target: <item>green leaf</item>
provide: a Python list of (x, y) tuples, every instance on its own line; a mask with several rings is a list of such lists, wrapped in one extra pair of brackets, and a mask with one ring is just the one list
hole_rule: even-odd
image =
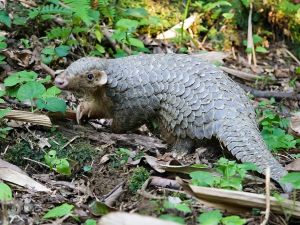
[(140, 40), (136, 38), (129, 38), (128, 41), (130, 45), (140, 48), (144, 48), (145, 47), (143, 42)]
[(125, 19), (120, 19), (116, 24), (117, 28), (122, 29), (126, 31), (129, 30), (129, 31), (133, 31), (138, 27), (139, 23), (137, 20)]
[(190, 175), (192, 179), (191, 181), (193, 185), (201, 186), (205, 186), (205, 187), (209, 186), (213, 186), (213, 185), (216, 180), (216, 179), (211, 173), (203, 171), (194, 171), (196, 172), (191, 172)]
[(48, 75), (44, 78), (37, 81), (40, 83), (46, 83), (50, 81), (51, 81), (51, 77), (52, 76)]
[(262, 43), (263, 39), (263, 38), (256, 34), (254, 35), (253, 35), (252, 39), (253, 37), (253, 42), (255, 45), (261, 43)]
[(91, 171), (93, 167), (90, 165), (85, 165), (83, 168), (84, 172), (90, 172)]
[(198, 222), (202, 225), (218, 225), (220, 222), (222, 218), (222, 215), (220, 211), (218, 210), (215, 210), (207, 212), (201, 214), (198, 218)]
[(180, 217), (167, 214), (165, 214), (158, 217), (163, 220), (170, 221), (180, 224), (185, 224), (185, 222), (184, 218)]
[(241, 0), (241, 1), (246, 8), (248, 8), (250, 5), (250, 0)]
[(70, 175), (71, 173), (71, 168), (69, 162), (68, 163), (67, 159), (60, 159), (55, 162), (56, 170), (59, 173), (65, 175)]
[(21, 101), (27, 100), (30, 99), (37, 98), (42, 96), (46, 90), (44, 86), (38, 82), (34, 81), (29, 81), (20, 87), (17, 93), (17, 98)]
[(58, 218), (71, 214), (74, 207), (75, 206), (65, 203), (61, 205), (52, 209), (46, 213), (43, 217), (43, 219), (47, 219)]
[(283, 177), (281, 178), (281, 182), (286, 184), (289, 183), (296, 189), (300, 189), (300, 172), (291, 172), (289, 173)]
[(0, 50), (2, 50), (6, 48), (7, 48), (7, 46), (6, 42), (0, 42)]
[(84, 224), (85, 225), (97, 225), (97, 221), (93, 219), (87, 219)]
[(4, 90), (0, 90), (0, 97), (4, 96), (5, 95), (5, 91)]
[(13, 199), (12, 196), (12, 191), (10, 187), (6, 184), (2, 182), (0, 184), (0, 202), (7, 201), (11, 201)]
[(37, 99), (36, 104), (39, 110), (40, 109), (45, 109), (51, 112), (65, 112), (66, 110), (66, 104), (64, 100), (56, 97), (48, 97), (46, 98), (41, 98)]
[(0, 23), (2, 23), (6, 25), (7, 27), (11, 28), (11, 20), (7, 12), (3, 10), (1, 10), (0, 13)]
[(98, 216), (102, 216), (107, 214), (113, 210), (105, 204), (101, 202), (95, 201), (93, 202), (92, 202), (90, 206), (89, 205), (91, 211), (93, 215)]
[(70, 48), (70, 47), (65, 45), (61, 45), (61, 46), (55, 48), (55, 52), (57, 56), (62, 57), (67, 56), (69, 54)]
[(61, 90), (55, 86), (51, 86), (53, 87), (48, 88), (45, 93), (44, 93), (42, 97), (55, 97), (61, 93)]
[(234, 14), (232, 13), (224, 13), (222, 14), (225, 19), (232, 19), (234, 16)]
[(18, 84), (30, 81), (35, 81), (38, 76), (35, 72), (31, 71), (21, 71), (12, 74), (4, 80), (4, 86), (9, 87), (16, 86), (14, 85)]
[(45, 48), (40, 52), (46, 55), (55, 55), (55, 51), (53, 47), (47, 47)]
[(148, 13), (146, 9), (144, 8), (129, 8), (131, 9), (127, 9), (124, 13), (125, 15), (134, 17), (139, 18), (143, 18), (148, 16)]
[(9, 108), (5, 108), (7, 109), (0, 109), (0, 119), (4, 117), (7, 113), (11, 111), (11, 109)]
[(261, 46), (257, 46), (259, 47), (256, 47), (255, 51), (259, 53), (268, 53), (268, 50), (265, 48)]
[(184, 203), (180, 203), (175, 205), (175, 209), (177, 209), (177, 210), (182, 212), (185, 213), (190, 213), (191, 211), (190, 207)]
[(223, 218), (222, 217), (221, 221), (223, 225), (242, 225), (246, 223), (246, 220), (241, 218), (238, 216), (228, 216)]

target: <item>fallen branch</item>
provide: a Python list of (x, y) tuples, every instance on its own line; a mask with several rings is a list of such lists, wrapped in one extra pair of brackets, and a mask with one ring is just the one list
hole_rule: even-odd
[(256, 97), (261, 98), (269, 98), (273, 97), (278, 100), (284, 99), (299, 100), (300, 100), (300, 94), (293, 92), (281, 92), (267, 91), (263, 91), (252, 88), (243, 84), (238, 83), (246, 92), (248, 92)]
[(125, 146), (136, 146), (134, 147), (143, 146), (146, 150), (155, 149), (166, 149), (167, 145), (163, 143), (160, 139), (143, 135), (135, 134), (134, 133), (130, 134), (120, 134), (104, 132), (98, 132), (95, 130), (88, 127), (78, 126), (75, 127), (77, 128), (70, 129), (61, 126), (61, 127), (57, 128), (62, 131), (75, 135), (80, 135), (78, 136), (86, 137), (91, 140), (95, 141), (100, 144), (111, 145), (115, 144)]
[(222, 66), (218, 67), (221, 69), (225, 72), (239, 78), (249, 81), (254, 81), (260, 78), (262, 78), (262, 76), (257, 75), (245, 72), (242, 71), (229, 68), (227, 67)]

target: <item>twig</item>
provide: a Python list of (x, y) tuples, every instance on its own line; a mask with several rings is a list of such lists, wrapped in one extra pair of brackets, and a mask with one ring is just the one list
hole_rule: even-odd
[(261, 78), (261, 76), (245, 72), (233, 69), (226, 67), (220, 66), (219, 68), (223, 70), (225, 72), (242, 79), (250, 81), (254, 81), (260, 78)]
[(266, 183), (266, 206), (265, 217), (263, 221), (260, 225), (266, 225), (269, 219), (270, 213), (270, 168), (269, 165), (266, 169), (266, 173), (265, 177)]
[(81, 136), (77, 135), (75, 136), (70, 140), (63, 146), (62, 146), (61, 150), (68, 146), (70, 144), (75, 140), (78, 138), (81, 138), (79, 137)]
[(287, 49), (285, 49), (285, 50), (290, 57), (296, 62), (297, 62), (298, 65), (300, 65), (300, 61), (298, 60), (296, 56), (295, 56)]
[(35, 160), (25, 157), (22, 158), (29, 161), (30, 161), (45, 167), (50, 168), (49, 166), (45, 164)]
[[(121, 48), (120, 47), (117, 43), (116, 41), (111, 38), (111, 35), (107, 29), (103, 26), (102, 25), (101, 30), (104, 36), (108, 41), (115, 51), (117, 48)], [(131, 55), (132, 53), (132, 51), (125, 45), (123, 45), (122, 48), (127, 54)]]
[(256, 97), (261, 98), (269, 98), (274, 97), (274, 98), (279, 100), (283, 99), (300, 100), (300, 94), (293, 92), (289, 93), (287, 92), (283, 92), (265, 91), (257, 90), (248, 86), (239, 83), (240, 86), (247, 92), (248, 92)]
[[(252, 25), (252, 15), (253, 7), (251, 1), (250, 3), (250, 7), (248, 19), (248, 25), (247, 42), (247, 46), (248, 50), (250, 47), (252, 50), (252, 54), (250, 53), (247, 54), (248, 62), (249, 65), (251, 65), (252, 55), (253, 54), (253, 59), (254, 61), (255, 53), (254, 55), (253, 53), (253, 49), (254, 47), (253, 42)], [(256, 58), (255, 60), (255, 66), (256, 64)]]
[(55, 78), (55, 71), (53, 70), (45, 64), (41, 62), (40, 65), (43, 70), (51, 75), (52, 78)]

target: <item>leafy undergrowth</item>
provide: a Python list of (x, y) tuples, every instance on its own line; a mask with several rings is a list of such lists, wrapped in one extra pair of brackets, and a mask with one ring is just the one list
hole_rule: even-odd
[[(239, 164), (214, 142), (183, 158), (180, 162), (164, 149), (153, 149), (131, 143), (123, 145), (121, 141), (109, 141), (95, 138), (98, 131), (93, 130), (93, 138), (85, 132), (81, 133), (72, 121), (62, 121), (59, 128), (44, 128), (40, 126), (3, 119), (13, 109), (24, 110), (46, 114), (65, 112), (66, 108), (74, 110), (79, 101), (74, 95), (63, 92), (51, 84), (57, 70), (64, 69), (69, 63), (82, 56), (121, 57), (133, 54), (166, 52), (183, 53), (194, 53), (200, 50), (229, 50), (232, 54), (224, 60), (225, 65), (235, 70), (259, 75), (259, 80), (238, 80), (258, 89), (281, 91), (298, 91), (300, 68), (294, 55), (280, 42), (275, 42), (275, 38), (288, 40), (287, 45), (295, 47), (291, 50), (295, 55), (299, 54), (300, 5), (296, 0), (266, 1), (231, 0), (189, 1), (164, 1), (62, 0), (36, 1), (8, 1), (6, 9), (0, 9), (0, 68), (1, 72), (0, 101), (0, 124), (1, 158), (19, 167), (40, 183), (51, 189), (52, 193), (41, 193), (30, 191), (26, 187), (0, 182), (1, 223), (24, 224), (95, 224), (99, 217), (116, 210), (138, 213), (176, 222), (180, 224), (222, 225), (260, 224), (264, 217), (264, 209), (238, 210), (234, 213), (204, 204), (191, 196), (189, 192), (178, 190), (178, 181), (187, 181), (196, 186), (227, 189), (255, 193), (265, 193), (265, 181), (254, 177), (256, 168), (251, 164)], [(253, 103), (256, 107), (257, 118), (264, 140), (276, 158), (284, 165), (288, 164), (292, 172), (283, 178), (282, 183), (291, 183), (296, 190), (290, 196), (292, 201), (299, 200), (300, 177), (299, 170), (299, 126), (289, 120), (293, 111), (298, 111), (298, 101), (288, 99), (278, 100), (254, 99)], [(174, 37), (168, 40), (156, 40), (155, 36), (190, 16), (196, 12), (197, 18), (189, 29), (178, 28)], [(282, 208), (282, 215), (271, 214), (269, 224), (300, 223)], [(247, 41), (247, 24), (251, 1), (253, 8), (253, 47)], [(272, 194), (282, 205), (286, 200), (279, 195), (280, 189), (272, 186)], [(249, 65), (246, 60), (248, 54), (256, 55), (257, 66)], [(183, 161), (187, 166), (180, 167), (179, 171), (174, 171), (174, 167)], [(169, 170), (161, 170), (157, 164), (164, 164)], [(147, 137), (153, 135), (148, 131), (139, 132)], [(60, 128), (69, 128), (69, 131)]]

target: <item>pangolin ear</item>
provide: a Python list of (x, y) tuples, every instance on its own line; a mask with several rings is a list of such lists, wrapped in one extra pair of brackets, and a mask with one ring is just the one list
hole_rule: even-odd
[(100, 75), (98, 81), (97, 80), (98, 86), (102, 86), (106, 84), (107, 82), (107, 75), (104, 71), (100, 71)]

